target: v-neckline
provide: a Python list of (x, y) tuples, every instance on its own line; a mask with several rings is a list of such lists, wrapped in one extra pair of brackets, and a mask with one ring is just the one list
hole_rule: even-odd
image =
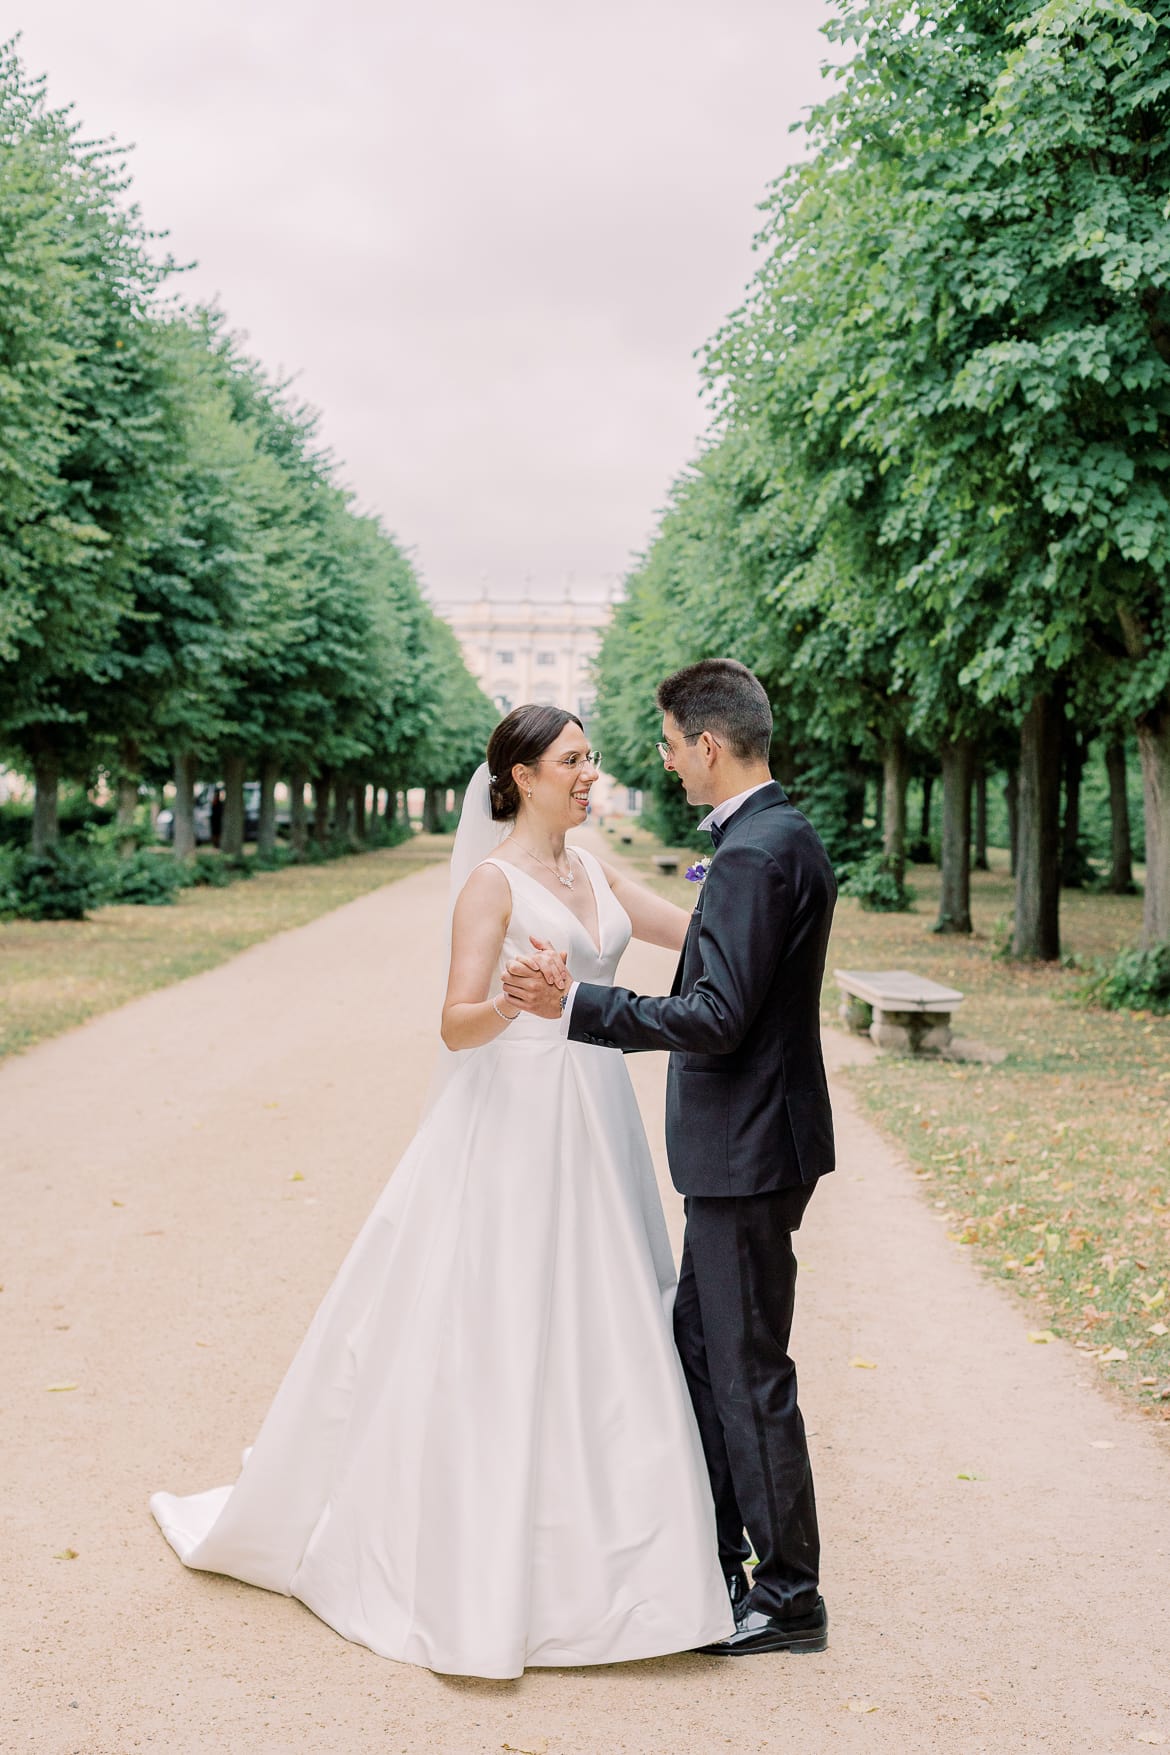
[(504, 863), (542, 891), (547, 897), (580, 926), (600, 962), (604, 940), (602, 927), (600, 898), (588, 862), (583, 853), (575, 849), (578, 855), (593, 897), (597, 919), (597, 938), (596, 942), (584, 922), (563, 900), (513, 861), (498, 861), (498, 855), (493, 862)]

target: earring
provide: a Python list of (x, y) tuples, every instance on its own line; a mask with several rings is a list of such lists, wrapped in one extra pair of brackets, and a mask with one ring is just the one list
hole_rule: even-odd
[(532, 789), (528, 788), (526, 791), (526, 795), (529, 800), (533, 795)]

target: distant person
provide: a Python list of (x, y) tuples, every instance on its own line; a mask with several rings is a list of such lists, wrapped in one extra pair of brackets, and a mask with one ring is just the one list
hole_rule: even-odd
[(210, 806), (210, 829), (212, 845), (217, 849), (221, 846), (221, 842), (226, 800), (225, 792), (217, 787), (213, 794)]

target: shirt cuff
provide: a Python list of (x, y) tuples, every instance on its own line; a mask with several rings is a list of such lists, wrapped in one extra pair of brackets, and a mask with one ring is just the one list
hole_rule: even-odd
[(564, 1008), (561, 1015), (562, 1032), (567, 1038), (570, 1020), (577, 991), (580, 983), (575, 980), (570, 987)]

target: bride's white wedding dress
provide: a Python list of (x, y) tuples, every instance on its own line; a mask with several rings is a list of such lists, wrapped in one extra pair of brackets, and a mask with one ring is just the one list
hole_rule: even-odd
[[(568, 1041), (561, 1025), (522, 1016), (489, 1045), (462, 1053), (322, 1302), (234, 1486), (185, 1497), (156, 1493), (150, 1509), (184, 1563), (297, 1597), (339, 1633), (385, 1656), (451, 1673), (513, 1678), (527, 1666), (602, 1664), (675, 1652), (728, 1635), (732, 1626), (704, 1460), (669, 1322), (676, 1277), (648, 1149), (622, 1054)], [(596, 892), (600, 945), (544, 885), (502, 860), (514, 903), (500, 965), (529, 950), (529, 934), (568, 946), (574, 976), (610, 984), (631, 929), (598, 864), (585, 852), (582, 871)]]

